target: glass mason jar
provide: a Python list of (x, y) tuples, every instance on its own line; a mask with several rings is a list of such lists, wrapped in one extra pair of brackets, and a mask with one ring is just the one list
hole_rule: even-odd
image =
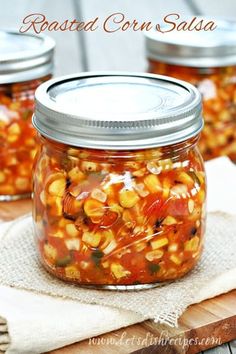
[(51, 77), (53, 66), (53, 59), (54, 41), (47, 37), (36, 36), (12, 31), (0, 31), (0, 138), (0, 201), (18, 199), (30, 196), (32, 188), (31, 177), (33, 161), (36, 151), (36, 132), (32, 125), (31, 120), (34, 108), (34, 94), (37, 87), (43, 82)]
[(189, 32), (187, 31), (183, 33), (175, 31), (167, 33), (146, 33), (146, 50), (149, 61), (149, 66), (148, 71), (152, 73), (167, 75), (190, 82), (198, 88), (202, 95), (203, 99), (203, 108), (205, 124), (199, 143), (200, 150), (205, 161), (219, 156), (226, 155), (233, 161), (236, 162), (236, 26), (235, 22), (217, 21), (217, 29), (211, 32), (201, 31)]
[(190, 84), (162, 76), (109, 73), (101, 74), (93, 73), (47, 81), (36, 90), (36, 110), (32, 121), (38, 131), (41, 144), (35, 163), (34, 176), (33, 212), (37, 248), (42, 262), (48, 271), (59, 278), (85, 286), (112, 289), (141, 289), (155, 286), (160, 282), (180, 278), (195, 266), (202, 252), (205, 223), (205, 202), (206, 188), (203, 161), (196, 145), (202, 128), (201, 99), (199, 92)]

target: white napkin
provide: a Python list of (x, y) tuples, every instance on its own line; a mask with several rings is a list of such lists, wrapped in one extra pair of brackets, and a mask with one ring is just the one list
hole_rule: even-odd
[(231, 162), (227, 157), (221, 157), (209, 161), (205, 164), (207, 176), (207, 186), (208, 190), (207, 209), (208, 212), (221, 211), (231, 214), (236, 214), (236, 165)]
[[(75, 301), (58, 299), (46, 296), (0, 286), (0, 316), (7, 319), (9, 333), (11, 338), (11, 343), (6, 354), (37, 354), (51, 350), (107, 332), (139, 322), (146, 319), (134, 313), (97, 305), (86, 305)], [(236, 166), (231, 163), (229, 159), (222, 157), (206, 163), (206, 168), (208, 180), (208, 211), (222, 211), (236, 214), (236, 182)], [(195, 300), (198, 302), (210, 297), (214, 296), (219, 293), (219, 284), (222, 284), (221, 279), (215, 279), (212, 283), (208, 283), (206, 287), (197, 293)], [(228, 291), (234, 283), (236, 289), (236, 270), (232, 270), (228, 275), (227, 280), (224, 276), (224, 286), (221, 291)], [(0, 225), (0, 238), (3, 233), (1, 230), (8, 228), (6, 223)], [(230, 284), (229, 288), (226, 284)]]
[(7, 352), (9, 354), (34, 354), (41, 353), (67, 345), (91, 337), (142, 321), (142, 317), (132, 312), (122, 311), (114, 308), (95, 305), (80, 304), (79, 302), (55, 298), (47, 296), (39, 295), (28, 292), (5, 287), (1, 287), (0, 302), (0, 313), (2, 317), (7, 318), (9, 332), (11, 339), (11, 344)]

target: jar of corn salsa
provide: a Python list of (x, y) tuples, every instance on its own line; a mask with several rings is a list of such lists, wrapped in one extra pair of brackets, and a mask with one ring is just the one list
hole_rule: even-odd
[(48, 81), (40, 86), (36, 92), (36, 110), (32, 122), (38, 131), (41, 144), (35, 163), (34, 179), (33, 214), (37, 247), (43, 264), (49, 272), (59, 278), (85, 286), (112, 289), (140, 289), (152, 287), (167, 280), (180, 278), (194, 267), (202, 253), (205, 218), (205, 174), (202, 158), (196, 145), (203, 123), (201, 113), (201, 96), (195, 87), (182, 81), (162, 76), (143, 74), (103, 73), (88, 73), (78, 76), (71, 76)]
[(229, 21), (215, 21), (217, 26), (216, 30), (210, 31), (191, 31), (179, 32), (175, 30), (168, 33), (152, 32), (147, 32), (146, 37), (146, 51), (149, 62), (149, 72), (159, 74), (168, 75), (180, 79), (185, 80), (197, 86), (203, 97), (203, 108), (205, 124), (199, 143), (200, 150), (205, 160), (211, 159), (219, 156), (226, 155), (233, 161), (236, 162), (236, 23)]
[(0, 201), (8, 200), (12, 200), (29, 197), (31, 193), (31, 177), (33, 161), (36, 151), (35, 131), (32, 125), (31, 120), (34, 107), (34, 93), (36, 88), (43, 82), (50, 78), (53, 68), (53, 59), (54, 41), (47, 37), (37, 36), (29, 34), (21, 34), (17, 31), (6, 31), (0, 30)]

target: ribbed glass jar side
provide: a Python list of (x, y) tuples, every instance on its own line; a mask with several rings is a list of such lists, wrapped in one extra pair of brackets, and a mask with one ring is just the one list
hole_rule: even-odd
[(18, 83), (0, 85), (0, 201), (20, 199), (31, 195), (32, 187), (31, 178), (33, 162), (35, 155), (37, 146), (35, 140), (36, 132), (32, 125), (31, 121), (34, 108), (34, 92), (39, 85), (52, 77), (48, 76), (39, 79)]
[(160, 282), (180, 278), (195, 266), (202, 252), (205, 223), (205, 199), (206, 191), (203, 161), (196, 145), (198, 136), (182, 143), (160, 148), (131, 151), (107, 151), (72, 147), (40, 137), (41, 147), (36, 158), (34, 172), (34, 189), (33, 204), (36, 241), (41, 260), (47, 270), (59, 278), (85, 286), (100, 287), (111, 289), (136, 289), (156, 286)]

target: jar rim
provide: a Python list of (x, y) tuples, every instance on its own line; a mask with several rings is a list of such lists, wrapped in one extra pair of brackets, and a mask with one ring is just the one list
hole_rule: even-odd
[(55, 45), (55, 41), (51, 37), (43, 35), (35, 35), (31, 33), (20, 33), (15, 29), (0, 29), (0, 84), (4, 84), (27, 81), (46, 76), (52, 73), (54, 65), (53, 62), (53, 58)]
[(159, 75), (121, 72), (89, 72), (78, 75), (71, 75), (47, 81), (36, 90), (35, 96), (36, 106), (33, 118), (33, 125), (41, 135), (66, 144), (81, 147), (114, 150), (133, 150), (164, 146), (183, 141), (199, 134), (203, 126), (201, 96), (198, 90), (192, 85), (183, 81)]

